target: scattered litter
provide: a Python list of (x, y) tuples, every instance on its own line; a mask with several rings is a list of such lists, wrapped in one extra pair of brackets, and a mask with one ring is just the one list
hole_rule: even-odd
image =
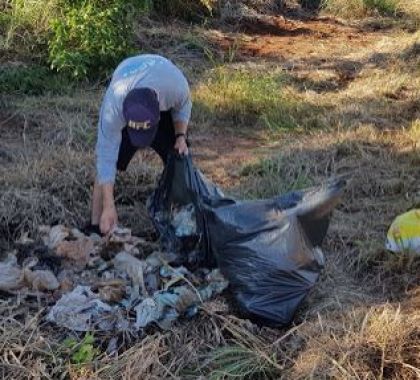
[(77, 240), (71, 241), (63, 241), (59, 242), (56, 246), (56, 252), (57, 256), (74, 261), (78, 265), (82, 267), (86, 266), (89, 262), (91, 258), (94, 253), (94, 243), (90, 238), (84, 237)]
[[(42, 291), (60, 289), (62, 296), (50, 310), (47, 316), (47, 320), (65, 328), (77, 331), (101, 330), (106, 331), (138, 331), (154, 323), (164, 329), (168, 329), (180, 316), (190, 318), (198, 312), (198, 305), (222, 292), (227, 286), (227, 282), (218, 271), (199, 270), (196, 275), (183, 266), (173, 267), (171, 265), (179, 256), (168, 252), (155, 251), (144, 260), (140, 260), (129, 253), (121, 251), (111, 260), (91, 268), (83, 269), (64, 265), (57, 279), (52, 272), (31, 269), (37, 263), (36, 259), (28, 260), (24, 269), (26, 282), (32, 282), (32, 287)], [(85, 251), (91, 251), (97, 248), (102, 249), (106, 247), (106, 242), (99, 246), (94, 243), (87, 245), (88, 237), (79, 235), (76, 240), (63, 240), (56, 245), (55, 252), (66, 260), (73, 262), (82, 250), (78, 244), (83, 241), (83, 247), (89, 246)], [(132, 241), (136, 239), (129, 231), (124, 230), (124, 236)], [(136, 314), (135, 320), (129, 318), (130, 310)], [(120, 234), (118, 243), (122, 243), (122, 234)], [(73, 284), (78, 285), (73, 289)]]
[(136, 312), (136, 322), (135, 327), (138, 329), (146, 327), (153, 322), (163, 329), (169, 329), (174, 321), (178, 319), (180, 316), (191, 317), (198, 312), (198, 305), (210, 299), (223, 291), (228, 286), (228, 282), (223, 277), (217, 268), (207, 279), (212, 282), (200, 288), (193, 288), (188, 285), (179, 286), (166, 290), (155, 293), (153, 297), (147, 298), (134, 308)]
[(117, 227), (112, 230), (112, 231), (109, 238), (109, 242), (114, 243), (123, 243), (128, 244), (132, 246), (136, 246), (138, 244), (147, 242), (143, 239), (135, 236), (132, 236), (131, 231), (131, 230), (127, 228)]
[(63, 277), (59, 282), (59, 287), (62, 293), (66, 293), (72, 290), (74, 286), (73, 281), (68, 277)]
[(43, 240), (45, 244), (48, 248), (53, 249), (66, 238), (68, 237), (70, 233), (69, 229), (62, 225), (57, 225), (52, 227), (46, 226), (41, 226), (40, 228), (40, 232), (46, 234), (43, 236)]
[(101, 299), (106, 302), (115, 303), (120, 302), (126, 295), (126, 286), (124, 281), (120, 279), (114, 279), (110, 280), (107, 280), (99, 282), (93, 287), (93, 290), (98, 292)]
[(131, 281), (133, 291), (132, 296), (133, 299), (140, 297), (140, 289), (143, 296), (147, 296), (148, 294), (145, 286), (144, 279), (144, 275), (145, 263), (141, 261), (129, 254), (123, 251), (116, 255), (113, 261), (116, 271), (122, 274), (126, 274)]
[(89, 287), (82, 286), (78, 286), (70, 293), (63, 295), (51, 309), (46, 318), (48, 321), (53, 322), (59, 326), (67, 328), (76, 331), (89, 331), (97, 329), (105, 331), (111, 330), (115, 327), (111, 318), (109, 318), (113, 311), (112, 307), (102, 301), (91, 291)]
[(71, 229), (71, 234), (74, 238), (79, 239), (81, 239), (85, 237), (85, 235), (79, 230), (75, 228)]
[(16, 290), (20, 288), (24, 285), (24, 275), (23, 270), (16, 266), (16, 259), (13, 255), (9, 255), (8, 259), (4, 262), (0, 262), (0, 290), (5, 291), (11, 291)]
[(158, 305), (154, 299), (150, 298), (146, 298), (137, 306), (134, 309), (136, 313), (136, 322), (135, 327), (138, 329), (143, 328), (150, 324), (150, 323), (158, 320), (160, 316), (161, 312)]
[(148, 271), (152, 270), (153, 268), (157, 268), (163, 265), (171, 264), (172, 263), (177, 260), (178, 256), (174, 253), (170, 252), (165, 252), (155, 251), (146, 258), (145, 260)]
[[(0, 264), (0, 290), (53, 292), (49, 299), (59, 300), (49, 310), (46, 320), (64, 328), (76, 331), (109, 331), (133, 334), (155, 325), (167, 330), (180, 318), (192, 318), (198, 313), (201, 305), (224, 291), (230, 282), (233, 293), (242, 309), (265, 322), (287, 322), (318, 277), (322, 264), (322, 253), (317, 247), (326, 233), (330, 214), (338, 200), (342, 187), (338, 184), (323, 191), (295, 192), (265, 201), (239, 202), (227, 198), (194, 167), (190, 157), (170, 156), (157, 188), (148, 200), (147, 208), (159, 234), (159, 242), (153, 242), (134, 236), (128, 228), (115, 228), (110, 235), (104, 237), (94, 234), (86, 235), (76, 228), (71, 229), (63, 225), (39, 227), (41, 242), (24, 235), (16, 253)], [(117, 353), (117, 339), (107, 346), (110, 353)], [(216, 269), (216, 259), (220, 269)]]
[(112, 337), (109, 341), (108, 345), (107, 346), (106, 352), (108, 356), (113, 357), (117, 355), (118, 351), (118, 340), (116, 337)]
[(38, 291), (50, 291), (58, 289), (60, 285), (56, 277), (52, 271), (48, 270), (38, 270), (34, 269), (37, 265), (39, 263), (39, 259), (36, 257), (29, 257), (23, 261), (23, 268), (25, 283), (27, 285), (32, 289)]
[(413, 209), (396, 217), (389, 229), (385, 246), (387, 250), (397, 253), (408, 252), (420, 255), (420, 209)]
[(189, 204), (184, 207), (177, 209), (173, 210), (171, 221), (171, 225), (175, 228), (175, 234), (177, 237), (181, 237), (195, 235), (197, 232), (197, 226), (195, 213), (195, 209), (193, 204)]
[(57, 289), (61, 286), (56, 277), (51, 271), (47, 270), (38, 270), (32, 271), (29, 269), (24, 269), (24, 275), (25, 281), (33, 290), (40, 291), (52, 291)]

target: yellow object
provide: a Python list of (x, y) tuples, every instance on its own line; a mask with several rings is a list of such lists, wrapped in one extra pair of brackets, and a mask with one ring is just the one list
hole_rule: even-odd
[(387, 234), (387, 240), (385, 245), (387, 249), (393, 252), (412, 252), (420, 255), (420, 209), (414, 209), (398, 216), (391, 225)]

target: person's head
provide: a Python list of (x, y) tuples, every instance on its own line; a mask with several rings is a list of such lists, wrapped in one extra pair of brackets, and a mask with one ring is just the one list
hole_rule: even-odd
[(128, 133), (132, 144), (140, 148), (150, 146), (153, 141), (157, 131), (160, 115), (159, 104), (156, 92), (149, 88), (140, 88), (129, 91), (123, 102), (123, 115), (126, 121)]

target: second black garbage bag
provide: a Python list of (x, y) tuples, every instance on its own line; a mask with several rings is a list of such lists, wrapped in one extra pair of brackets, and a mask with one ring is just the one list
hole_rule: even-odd
[(241, 311), (251, 319), (264, 325), (281, 326), (290, 324), (298, 307), (317, 281), (324, 264), (324, 258), (320, 246), (326, 234), (331, 215), (341, 196), (345, 184), (345, 180), (338, 180), (317, 188), (292, 192), (271, 199), (254, 201), (231, 202), (227, 205), (225, 200), (215, 200), (208, 202), (204, 209), (207, 230), (211, 251), (215, 255), (219, 268), (230, 284), (230, 288)]
[(242, 313), (253, 320), (265, 325), (278, 326), (290, 324), (298, 307), (315, 284), (323, 267), (324, 259), (320, 246), (327, 232), (332, 212), (340, 200), (346, 183), (345, 179), (334, 180), (319, 187), (286, 193), (270, 199), (246, 201), (238, 201), (224, 196), (220, 189), (205, 178), (193, 164), (190, 156), (183, 157), (171, 156), (166, 165), (158, 186), (149, 201), (149, 211), (164, 241), (182, 256), (187, 264), (211, 266), (216, 262), (222, 273), (229, 282), (231, 291)]

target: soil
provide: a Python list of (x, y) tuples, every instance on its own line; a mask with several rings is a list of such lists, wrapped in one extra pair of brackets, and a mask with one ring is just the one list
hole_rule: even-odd
[(332, 18), (316, 18), (303, 21), (286, 19), (282, 17), (271, 16), (269, 24), (263, 23), (258, 19), (251, 19), (243, 21), (236, 27), (236, 33), (218, 31), (213, 33), (213, 41), (226, 50), (230, 48), (236, 43), (237, 53), (247, 57), (272, 58), (287, 60), (301, 60), (306, 61), (312, 57), (317, 57), (326, 49), (330, 51), (350, 42), (356, 49), (366, 46), (375, 39), (375, 33), (340, 22)]

